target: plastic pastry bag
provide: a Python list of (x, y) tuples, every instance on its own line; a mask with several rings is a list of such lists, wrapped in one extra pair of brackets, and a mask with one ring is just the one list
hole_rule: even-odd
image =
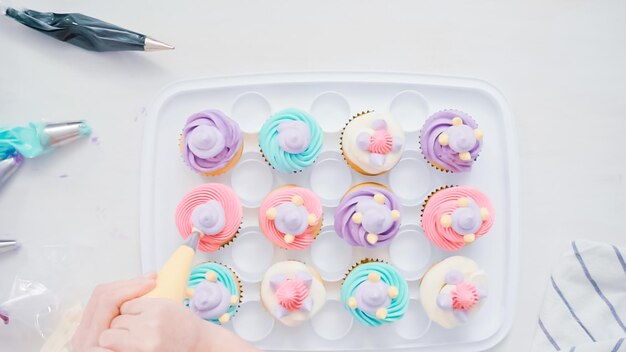
[(7, 300), (0, 304), (0, 314), (2, 322), (0, 325), (0, 336), (10, 336), (13, 341), (31, 341), (35, 339), (43, 340), (49, 333), (50, 322), (56, 319), (55, 315), (58, 314), (58, 300), (57, 296), (41, 283), (16, 276)]

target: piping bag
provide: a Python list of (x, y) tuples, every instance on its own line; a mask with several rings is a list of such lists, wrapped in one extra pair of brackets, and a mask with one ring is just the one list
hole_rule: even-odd
[(22, 155), (18, 153), (13, 153), (15, 154), (9, 156), (5, 159), (0, 161), (0, 188), (19, 168), (23, 163), (23, 159), (24, 159)]
[(92, 17), (77, 13), (63, 13), (40, 12), (35, 10), (14, 8), (3, 5), (0, 0), (0, 15), (5, 15), (24, 25), (58, 40), (74, 45), (87, 50), (99, 52), (114, 51), (145, 51), (168, 50), (174, 49), (174, 47), (140, 33), (134, 32)]
[[(203, 222), (192, 215), (190, 220), (193, 226), (190, 234), (183, 243), (171, 256), (163, 266), (158, 274), (156, 281), (156, 287), (143, 297), (164, 298), (182, 302), (188, 298), (192, 298), (194, 290), (187, 287), (193, 260), (200, 238), (205, 235), (201, 228)], [(191, 204), (185, 203), (189, 200), (183, 200), (179, 206), (191, 206)]]
[(16, 152), (27, 158), (34, 158), (53, 148), (70, 142), (81, 137), (91, 135), (91, 129), (85, 121), (73, 121), (71, 122), (52, 123), (44, 122), (32, 122), (27, 126), (23, 127), (7, 128), (0, 127), (0, 160), (3, 160), (15, 154)]
[(23, 163), (24, 158), (34, 158), (59, 146), (91, 134), (91, 129), (85, 121), (74, 121), (70, 122), (51, 123), (45, 122), (32, 122), (27, 126), (10, 128), (0, 127), (0, 187), (12, 176)]
[(199, 240), (201, 235), (198, 232), (194, 231), (181, 246), (177, 249), (163, 266), (159, 272), (156, 281), (156, 287), (143, 297), (162, 298), (169, 299), (182, 302), (191, 296), (187, 286), (188, 279), (190, 275), (193, 260)]

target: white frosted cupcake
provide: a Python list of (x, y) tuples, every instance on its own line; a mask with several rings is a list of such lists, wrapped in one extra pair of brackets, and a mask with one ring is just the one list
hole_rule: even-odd
[(288, 326), (296, 326), (309, 319), (321, 309), (326, 300), (326, 292), (319, 274), (312, 268), (299, 261), (284, 261), (273, 264), (267, 271), (261, 284), (261, 300), (266, 310), (282, 323)]
[(341, 137), (341, 150), (344, 157), (349, 166), (358, 172), (365, 175), (378, 175), (386, 172), (393, 168), (400, 160), (404, 147), (405, 141), (404, 132), (399, 123), (392, 119), (391, 114), (386, 112), (379, 112), (369, 111), (360, 113), (351, 119), (343, 130)]
[(472, 259), (461, 256), (452, 256), (436, 264), (425, 273), (420, 284), (420, 300), (427, 314), (431, 320), (445, 328), (452, 328), (467, 323), (480, 309), (487, 295), (487, 282), (485, 274)]

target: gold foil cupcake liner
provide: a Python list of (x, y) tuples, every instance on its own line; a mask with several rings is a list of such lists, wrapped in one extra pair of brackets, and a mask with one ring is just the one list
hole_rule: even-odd
[(432, 191), (430, 193), (426, 198), (421, 207), (420, 214), (420, 218), (424, 217), (423, 216), (423, 213), (429, 200), (432, 199), (430, 198), (436, 194), (436, 193), (445, 189), (456, 187), (456, 185), (447, 185), (439, 187)]
[(452, 171), (448, 170), (437, 164), (427, 159), (422, 150), (421, 145), (421, 131), (420, 129), (419, 134), (418, 143), (420, 151), (420, 153), (425, 161), (433, 168), (441, 172), (448, 173), (455, 173)]
[(237, 230), (233, 236), (228, 240), (226, 242), (222, 243), (218, 249), (219, 250), (224, 248), (232, 244), (239, 234), (242, 228), (243, 222), (242, 220)]
[(366, 257), (351, 266), (346, 273), (341, 281), (343, 286), (343, 284), (349, 275), (354, 269), (360, 265), (370, 263), (375, 263), (373, 262), (388, 264), (387, 262), (377, 258), (368, 258)]
[(237, 313), (243, 300), (243, 287), (241, 281), (239, 277), (236, 273), (230, 266), (220, 263), (218, 263), (229, 269), (235, 280), (237, 284), (238, 290), (238, 299), (237, 306), (234, 313), (232, 314), (231, 319)]

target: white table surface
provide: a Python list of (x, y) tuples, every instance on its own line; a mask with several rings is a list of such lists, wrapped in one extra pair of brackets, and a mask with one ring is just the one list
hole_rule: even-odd
[[(587, 238), (626, 246), (622, 228), (626, 212), (626, 148), (623, 143), (626, 132), (626, 2), (618, 0), (596, 1), (394, 1), (266, 1), (145, 1), (103, 2), (70, 0), (56, 1), (31, 0), (14, 3), (35, 9), (86, 13), (147, 34), (177, 46), (174, 52), (93, 54), (55, 41), (0, 17), (0, 125), (16, 125), (43, 118), (49, 121), (88, 118), (100, 144), (86, 140), (27, 163), (0, 193), (0, 239), (18, 239), (24, 247), (17, 252), (0, 255), (0, 302), (7, 298), (15, 277), (39, 281), (65, 297), (81, 297), (97, 283), (139, 275), (138, 194), (140, 151), (146, 106), (161, 87), (175, 80), (197, 77), (265, 72), (332, 70), (396, 71), (474, 77), (488, 81), (503, 91), (517, 117), (520, 156), (521, 204), (520, 285), (516, 318), (509, 336), (492, 351), (526, 351), (530, 346), (550, 270), (572, 239)], [(19, 340), (0, 326), (0, 351), (35, 351), (38, 339)]]

